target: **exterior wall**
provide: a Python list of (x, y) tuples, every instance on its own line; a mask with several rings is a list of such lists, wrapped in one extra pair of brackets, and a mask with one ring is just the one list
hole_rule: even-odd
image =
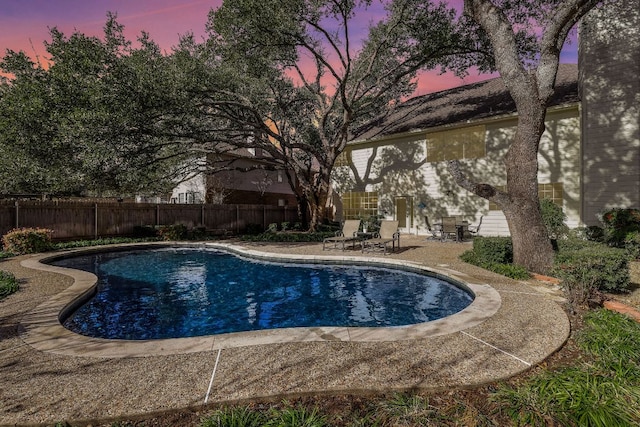
[[(480, 235), (508, 235), (509, 231), (505, 217), (501, 211), (489, 210), (489, 202), (460, 188), (449, 174), (446, 162), (426, 162), (426, 146), (425, 133), (412, 138), (397, 142), (363, 144), (353, 147), (351, 158), (360, 179), (356, 179), (352, 172), (347, 178), (344, 167), (334, 176), (337, 192), (352, 191), (378, 191), (380, 214), (393, 219), (395, 212), (395, 197), (405, 197), (411, 200), (413, 207), (413, 219), (403, 231), (426, 235), (425, 215), (433, 223), (443, 216), (461, 216), (475, 225), (484, 215)], [(574, 227), (580, 225), (580, 122), (578, 106), (547, 114), (547, 129), (541, 141), (539, 159), (539, 183), (561, 182), (563, 186), (563, 208), (568, 217), (568, 225)], [(515, 133), (516, 119), (485, 123), (486, 157), (461, 161), (470, 176), (476, 180), (494, 185), (505, 185), (506, 175), (502, 160)]]
[[(208, 190), (207, 199), (219, 202), (223, 199), (223, 203), (252, 204), (295, 205), (295, 196), (283, 171), (253, 170), (245, 172), (238, 170), (230, 170), (217, 173), (209, 176), (207, 186)], [(249, 168), (256, 165), (254, 161), (238, 159), (232, 165), (238, 168)]]
[(188, 203), (199, 204), (204, 203), (204, 200), (206, 192), (204, 176), (199, 174), (179, 184), (172, 191), (170, 199), (170, 203)]
[(583, 121), (583, 163), (584, 175), (583, 198), (583, 222), (588, 225), (599, 225), (598, 215), (609, 208), (617, 207), (640, 208), (640, 137), (639, 133), (640, 109), (640, 0), (621, 0), (593, 10), (584, 20), (580, 28), (579, 63)]

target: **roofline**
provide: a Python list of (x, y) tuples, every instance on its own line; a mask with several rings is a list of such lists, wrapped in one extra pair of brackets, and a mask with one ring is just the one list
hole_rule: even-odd
[[(515, 120), (518, 116), (516, 111), (512, 113), (497, 115), (492, 117), (440, 125), (424, 129), (414, 130), (397, 134), (391, 134), (374, 139), (354, 140), (347, 143), (347, 148), (355, 146), (372, 145), (381, 145), (386, 142), (392, 142), (396, 143), (409, 142), (426, 139), (424, 135), (444, 130), (451, 130), (483, 124), (490, 124), (502, 121)], [(580, 105), (580, 101), (576, 101), (554, 106), (547, 107), (547, 114), (573, 110), (579, 110)]]

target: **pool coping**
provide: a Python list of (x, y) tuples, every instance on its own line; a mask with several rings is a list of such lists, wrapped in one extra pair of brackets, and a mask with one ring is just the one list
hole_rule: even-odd
[[(336, 341), (347, 342), (391, 342), (426, 338), (456, 333), (477, 326), (496, 314), (501, 307), (502, 301), (499, 293), (491, 285), (471, 283), (465, 274), (449, 270), (441, 270), (404, 260), (344, 255), (315, 255), (285, 254), (248, 249), (229, 243), (218, 243), (159, 242), (153, 243), (115, 245), (67, 250), (37, 255), (21, 261), (21, 265), (27, 268), (66, 275), (73, 278), (73, 284), (24, 315), (21, 322), (23, 329), (21, 336), (24, 342), (40, 351), (72, 356), (118, 358), (174, 355), (241, 347), (280, 343)], [(442, 319), (413, 325), (375, 328), (347, 327), (285, 328), (184, 338), (133, 341), (129, 340), (111, 340), (87, 337), (71, 332), (61, 325), (60, 318), (81, 304), (94, 293), (97, 278), (92, 273), (44, 264), (46, 260), (85, 253), (90, 253), (141, 248), (147, 247), (203, 247), (225, 250), (239, 255), (269, 261), (329, 264), (364, 265), (370, 264), (425, 273), (439, 277), (445, 277), (473, 293), (475, 297), (473, 302), (460, 312)]]

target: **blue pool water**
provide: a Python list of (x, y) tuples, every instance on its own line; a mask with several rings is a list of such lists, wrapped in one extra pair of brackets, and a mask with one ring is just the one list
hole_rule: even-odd
[(335, 326), (373, 327), (409, 325), (442, 318), (462, 310), (472, 302), (472, 296), (454, 285), (434, 277), (397, 270), (360, 266), (282, 264), (257, 261), (210, 249), (166, 249), (160, 249), (90, 254), (58, 260), (51, 264), (93, 272), (99, 279), (96, 295), (67, 318), (63, 325), (76, 333), (100, 338), (137, 340), (199, 336), (232, 332), (292, 327)]

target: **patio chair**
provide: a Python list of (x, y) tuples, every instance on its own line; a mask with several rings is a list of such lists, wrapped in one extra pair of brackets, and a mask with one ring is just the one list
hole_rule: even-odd
[(357, 233), (359, 229), (361, 220), (345, 220), (342, 227), (342, 230), (338, 231), (334, 237), (325, 238), (323, 241), (323, 250), (325, 250), (328, 243), (333, 243), (333, 247), (334, 249), (338, 247), (338, 244), (340, 244), (343, 251), (345, 250), (345, 245), (350, 241), (355, 249), (355, 244), (358, 240)]
[(458, 232), (457, 221), (456, 217), (443, 217), (441, 222), (442, 226), (441, 235), (441, 240), (444, 241), (449, 238), (453, 237), (458, 242)]
[(466, 231), (473, 236), (475, 236), (479, 235), (480, 228), (482, 224), (483, 216), (484, 215), (480, 216), (480, 219), (478, 224), (474, 226), (475, 225), (470, 225), (468, 226)]
[(386, 256), (388, 245), (392, 244), (392, 251), (395, 251), (397, 241), (397, 247), (400, 248), (400, 234), (398, 230), (398, 221), (383, 220), (381, 223), (379, 232), (375, 233), (373, 238), (364, 240), (361, 242), (362, 248), (362, 252), (369, 251), (382, 250)]
[(428, 216), (424, 216), (427, 230), (431, 235), (432, 236), (427, 237), (427, 240), (431, 239), (436, 240), (440, 240), (441, 236), (440, 237), (441, 225), (439, 224), (434, 224), (433, 227), (430, 223)]

